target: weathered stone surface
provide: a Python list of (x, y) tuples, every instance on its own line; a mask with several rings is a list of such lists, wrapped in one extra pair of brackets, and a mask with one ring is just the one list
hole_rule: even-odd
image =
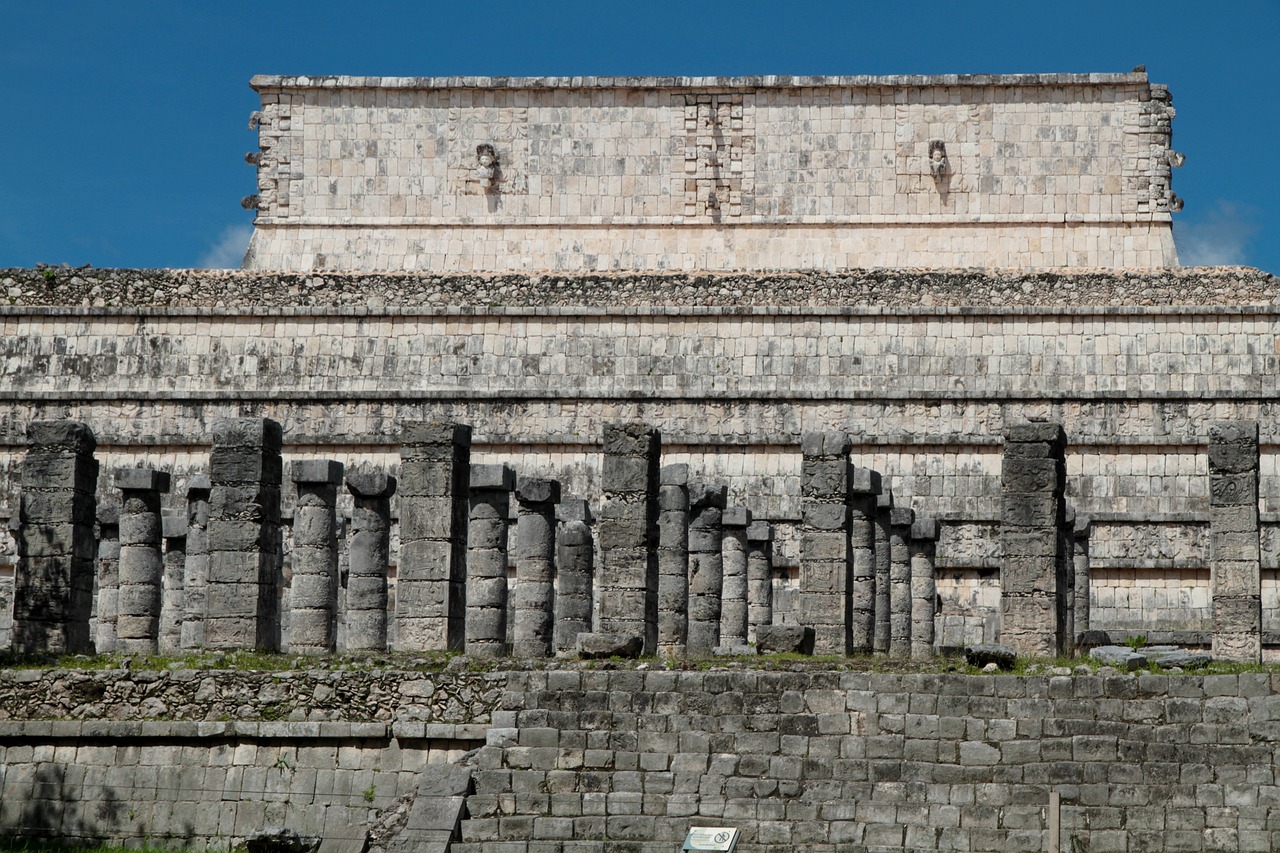
[(1089, 656), (1107, 665), (1116, 667), (1125, 671), (1133, 671), (1146, 667), (1148, 660), (1147, 656), (1140, 651), (1121, 646), (1100, 646), (1089, 651)]
[(559, 481), (542, 478), (530, 478), (522, 475), (517, 482), (516, 497), (519, 505), (516, 537), (517, 549), (515, 560), (517, 570), (513, 612), (513, 655), (517, 657), (548, 657), (554, 652), (554, 553), (556, 545), (555, 505), (561, 494)]
[(982, 667), (992, 663), (996, 664), (1000, 669), (1011, 670), (1015, 665), (1017, 654), (1012, 647), (999, 644), (974, 644), (965, 646), (964, 655), (967, 663), (972, 666)]
[[(391, 520), (390, 499), (398, 487), (398, 480), (376, 466), (362, 465), (345, 471), (345, 480), (353, 501), (350, 541), (348, 547), (348, 575), (344, 598), (345, 632), (342, 647), (351, 652), (386, 650), (388, 646), (388, 575)], [(401, 595), (407, 595), (411, 600), (418, 590), (411, 582)], [(401, 598), (397, 596), (397, 611), (401, 606)], [(405, 558), (402, 547), (402, 565)]]
[(1255, 663), (1261, 661), (1261, 554), (1257, 491), (1259, 472), (1258, 423), (1253, 421), (1215, 422), (1209, 429), (1209, 471), (1212, 616), (1213, 621), (1212, 650), (1214, 658)]
[(643, 637), (645, 653), (656, 653), (658, 637), (658, 503), (661, 440), (657, 430), (642, 424), (606, 424), (601, 438), (604, 451), (601, 479), (603, 498), (598, 535), (601, 562), (599, 574), (599, 632)]
[(607, 633), (582, 633), (577, 637), (576, 648), (578, 655), (585, 659), (593, 659), (614, 657), (635, 658), (641, 655), (643, 647), (643, 638), (638, 636)]
[(516, 482), (515, 470), (506, 465), (473, 465), (470, 472), (469, 521), (467, 539), (465, 648), (469, 656), (500, 657), (507, 651), (508, 575), (508, 524), (511, 494)]
[(812, 627), (795, 625), (763, 625), (757, 627), (756, 640), (756, 648), (759, 653), (794, 653), (806, 655), (814, 654), (816, 633)]
[(448, 422), (408, 422), (401, 425), (399, 495), (401, 556), (398, 568), (396, 608), (396, 647), (406, 651), (462, 650), (465, 643), (465, 576), (471, 436), (470, 426)]

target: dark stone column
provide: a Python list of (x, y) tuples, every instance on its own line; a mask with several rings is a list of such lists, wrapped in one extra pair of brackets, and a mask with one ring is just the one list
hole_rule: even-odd
[(1091, 529), (1091, 520), (1086, 516), (1077, 515), (1073, 528), (1074, 543), (1073, 556), (1074, 586), (1074, 613), (1075, 633), (1077, 637), (1090, 629), (1090, 575), (1089, 537)]
[(291, 587), (289, 646), (290, 652), (302, 654), (326, 654), (336, 651), (337, 634), (338, 568), (337, 529), (335, 510), (338, 485), (344, 481), (344, 466), (339, 462), (327, 460), (305, 460), (292, 463), (291, 475), (298, 491), (294, 516), (293, 571)]
[(560, 502), (555, 510), (560, 524), (557, 543), (557, 585), (554, 630), (554, 644), (557, 655), (568, 655), (576, 651), (578, 634), (590, 633), (592, 628), (594, 545), (590, 526), (591, 516), (587, 501), (580, 499), (567, 499)]
[(209, 565), (209, 545), (207, 529), (210, 517), (210, 500), (211, 485), (208, 476), (198, 475), (188, 480), (186, 562), (184, 573), (184, 606), (185, 612), (181, 630), (181, 647), (185, 649), (197, 648), (203, 645), (206, 614), (206, 601)]
[(852, 469), (849, 503), (849, 543), (852, 565), (851, 604), (851, 650), (857, 654), (870, 654), (873, 649), (875, 626), (876, 568), (875, 559), (875, 529), (876, 497), (881, 489), (880, 474), (875, 471), (861, 466)]
[(601, 554), (600, 633), (641, 638), (643, 654), (655, 654), (657, 650), (658, 524), (658, 496), (661, 440), (657, 430), (640, 424), (612, 424), (604, 429), (602, 479), (603, 502), (599, 527)]
[(916, 518), (911, 527), (910, 552), (911, 625), (910, 632), (910, 655), (912, 659), (927, 659), (934, 655), (935, 632), (936, 583), (935, 564), (936, 543), (939, 536), (939, 526), (935, 518)]
[(347, 471), (345, 477), (348, 490), (353, 497), (349, 562), (345, 600), (346, 651), (381, 651), (387, 648), (389, 538), (391, 525), (390, 498), (397, 490), (397, 480), (382, 469), (366, 464)]
[(97, 544), (93, 532), (98, 464), (93, 455), (96, 448), (95, 436), (86, 424), (70, 420), (33, 421), (27, 426), (28, 450), (22, 464), (13, 613), (12, 648), (20, 654), (92, 653), (93, 647), (89, 624)]
[(688, 626), (689, 514), (688, 467), (684, 464), (672, 464), (661, 467), (659, 492), (658, 593), (658, 654), (665, 657), (680, 658), (686, 655)]
[(800, 582), (800, 602), (804, 620), (815, 629), (815, 655), (844, 655), (850, 652), (852, 562), (849, 549), (849, 464), (850, 439), (845, 432), (812, 432), (802, 437), (802, 520)]
[(398, 567), (396, 607), (397, 648), (409, 651), (446, 650), (462, 651), (465, 640), (467, 521), (470, 466), (471, 428), (461, 424), (439, 422), (406, 424), (402, 435), (399, 508), (400, 518), (400, 559)]
[(877, 495), (873, 527), (875, 583), (875, 603), (873, 651), (878, 654), (889, 654), (891, 639), (891, 565), (890, 542), (891, 512), (894, 505), (892, 490), (884, 485)]
[(723, 561), (722, 542), (722, 522), (726, 499), (727, 487), (722, 484), (690, 483), (689, 487), (690, 505), (689, 550), (689, 621), (687, 639), (687, 654), (696, 657), (711, 656), (720, 643), (720, 627), (722, 611)]
[(1212, 602), (1213, 619), (1212, 654), (1218, 660), (1258, 663), (1261, 659), (1261, 595), (1258, 487), (1259, 456), (1257, 423), (1249, 421), (1214, 423), (1210, 428), (1209, 463)]
[(119, 574), (119, 518), (120, 508), (116, 500), (99, 502), (97, 512), (99, 534), (97, 557), (97, 575), (95, 600), (96, 618), (94, 637), (96, 651), (100, 654), (109, 654), (115, 650), (118, 612)]
[(163, 535), (160, 494), (168, 492), (170, 485), (169, 473), (140, 468), (119, 470), (115, 476), (116, 486), (122, 493), (120, 524), (120, 578), (117, 629), (117, 651), (127, 654), (155, 654), (158, 649), (164, 563), (162, 551)]
[(914, 516), (913, 510), (905, 507), (894, 507), (890, 514), (890, 644), (889, 655), (897, 657), (909, 657), (911, 652), (912, 610), (911, 564), (909, 543)]
[(756, 643), (756, 632), (760, 627), (771, 625), (773, 620), (772, 549), (774, 530), (770, 523), (763, 521), (753, 521), (747, 530), (748, 552), (748, 642)]
[(748, 552), (747, 531), (752, 519), (750, 510), (743, 507), (726, 507), (722, 517), (723, 532), (722, 539), (722, 569), (723, 573), (721, 603), (720, 646), (724, 654), (746, 654), (754, 651), (746, 647), (748, 614), (747, 595)]
[(164, 560), (159, 640), (158, 645), (161, 654), (171, 654), (181, 649), (181, 630), (185, 615), (185, 575), (186, 543), (188, 531), (186, 514), (179, 516), (162, 516), (162, 532), (164, 540)]
[(473, 464), (470, 468), (470, 502), (466, 575), (466, 654), (500, 658), (506, 651), (508, 582), (509, 563), (507, 545), (511, 493), (515, 486), (515, 472), (510, 466), (499, 464)]
[(546, 658), (553, 653), (554, 589), (554, 558), (556, 535), (555, 513), (560, 497), (560, 484), (557, 480), (522, 476), (517, 479), (516, 498), (518, 503), (516, 573), (514, 600), (513, 655), (520, 658)]
[(282, 435), (280, 424), (266, 418), (240, 418), (215, 422), (210, 468), (209, 572), (206, 599), (205, 646), (217, 649), (256, 649), (262, 651), (278, 651), (280, 647), (279, 589), (282, 581), (280, 517), (282, 469), (281, 453)]
[(1006, 432), (1003, 465), (1003, 507), (1000, 533), (1003, 555), (1001, 578), (1002, 641), (1021, 655), (1051, 657), (1064, 653), (1071, 646), (1067, 637), (1067, 586), (1059, 574), (1064, 564), (1060, 528), (1065, 512), (1065, 435), (1060, 424), (1038, 422), (1010, 426)]

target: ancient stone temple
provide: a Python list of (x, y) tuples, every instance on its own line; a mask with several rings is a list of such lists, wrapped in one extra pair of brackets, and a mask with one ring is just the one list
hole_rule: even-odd
[[(1182, 851), (1280, 849), (1275, 778), (1280, 681), (1271, 671), (1195, 675), (1207, 656), (1249, 664), (1280, 660), (1280, 287), (1259, 269), (1178, 267), (1174, 248), (1170, 93), (1140, 73), (850, 78), (257, 78), (255, 231), (242, 271), (0, 270), (10, 301), (0, 312), (0, 647), (39, 664), (65, 653), (129, 653), (131, 670), (0, 669), (0, 835), (237, 844), (267, 827), (295, 828), (330, 853), (671, 853), (692, 827), (738, 833), (738, 853), (959, 850)], [(1046, 659), (1128, 642), (1185, 646), (1177, 671), (1061, 668)], [(978, 674), (943, 656), (995, 641), (1040, 661), (1036, 675)], [(213, 670), (247, 651), (289, 653), (289, 673)], [(147, 671), (135, 656), (175, 650), (208, 657)]]

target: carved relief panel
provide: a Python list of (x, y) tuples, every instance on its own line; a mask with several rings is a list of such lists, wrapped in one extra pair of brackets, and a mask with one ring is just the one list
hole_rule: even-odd
[(753, 212), (754, 174), (751, 155), (754, 150), (754, 96), (750, 93), (692, 93), (673, 96), (676, 113), (674, 134), (682, 152), (682, 158), (678, 157), (674, 197), (683, 199), (683, 207), (676, 205), (675, 213), (685, 219), (719, 221), (736, 219)]

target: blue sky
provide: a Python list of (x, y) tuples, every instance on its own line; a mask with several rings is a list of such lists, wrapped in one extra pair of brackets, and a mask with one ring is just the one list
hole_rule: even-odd
[(1273, 105), (1280, 87), (1280, 0), (1245, 2), (902, 2), (582, 2), (282, 2), (9, 2), (0, 16), (0, 268), (45, 263), (115, 267), (235, 266), (253, 221), (238, 200), (254, 191), (254, 173), (242, 157), (257, 144), (245, 121), (258, 102), (247, 84), (253, 73), (388, 75), (664, 75), (1122, 72), (1145, 63), (1153, 81), (1170, 85), (1175, 98), (1174, 147), (1189, 155), (1173, 186), (1187, 203), (1175, 226), (1184, 263), (1245, 263), (1280, 273), (1280, 111)]

